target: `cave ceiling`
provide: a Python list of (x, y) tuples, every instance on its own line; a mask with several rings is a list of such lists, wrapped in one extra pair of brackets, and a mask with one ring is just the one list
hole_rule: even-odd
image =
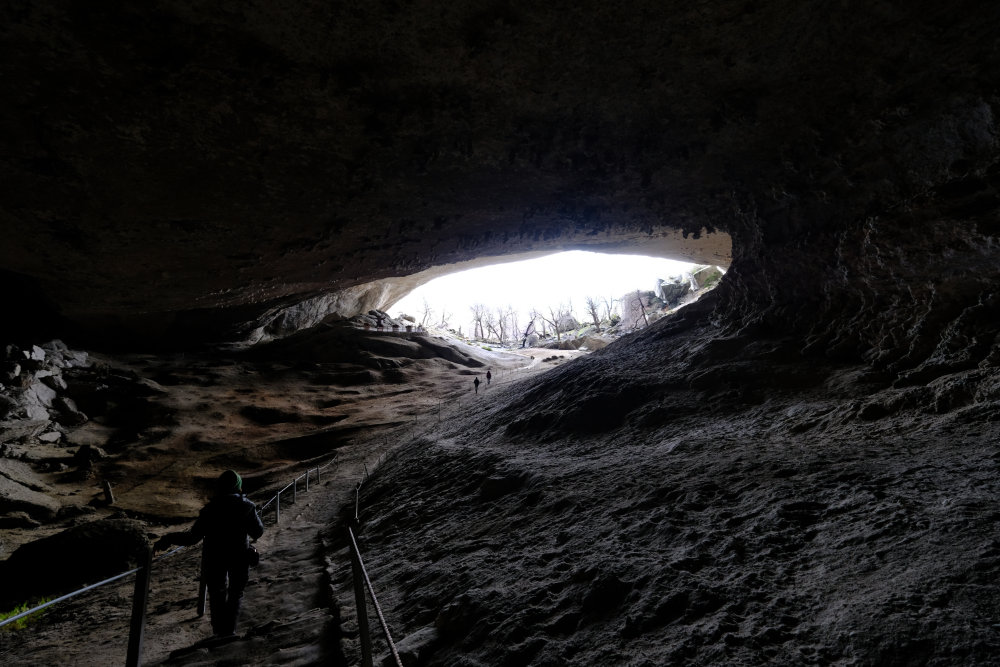
[[(0, 268), (7, 292), (20, 294), (25, 320), (47, 308), (80, 323), (150, 322), (153, 330), (185, 314), (190, 324), (213, 312), (244, 324), (297, 300), (481, 258), (576, 248), (654, 253), (706, 263), (734, 264), (729, 307), (735, 311), (804, 298), (801, 291), (822, 289), (808, 281), (777, 296), (778, 261), (832, 265), (851, 253), (845, 232), (906, 211), (916, 227), (943, 218), (935, 190), (952, 186), (963, 203), (978, 192), (972, 216), (995, 215), (995, 203), (982, 205), (982, 189), (996, 199), (997, 8), (980, 3), (876, 2), (377, 2), (42, 2), (5, 2), (0, 10), (0, 130), (3, 134)], [(357, 310), (373, 303), (361, 297), (350, 302)]]

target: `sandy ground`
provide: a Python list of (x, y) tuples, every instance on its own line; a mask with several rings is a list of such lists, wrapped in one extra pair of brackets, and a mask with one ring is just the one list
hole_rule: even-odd
[[(211, 633), (208, 618), (195, 615), (199, 548), (188, 548), (156, 563), (151, 588), (143, 664), (348, 664), (338, 640), (340, 606), (329, 579), (350, 568), (346, 552), (340, 552), (340, 514), (353, 501), (356, 486), (385, 454), (412, 440), (414, 432), (431, 433), (511, 384), (581, 355), (577, 352), (527, 349), (509, 353), (449, 341), (447, 346), (475, 362), (470, 366), (437, 358), (378, 357), (393, 374), (391, 382), (381, 382), (379, 374), (337, 361), (246, 358), (130, 356), (98, 359), (116, 369), (155, 381), (161, 390), (149, 399), (166, 423), (149, 423), (130, 444), (99, 465), (95, 475), (82, 481), (66, 481), (66, 474), (49, 474), (45, 480), (66, 503), (100, 496), (100, 481), (113, 478), (117, 503), (78, 520), (90, 520), (118, 512), (148, 520), (151, 538), (191, 521), (205, 500), (208, 482), (229, 466), (242, 472), (249, 496), (261, 503), (307, 468), (334, 460), (306, 494), (300, 484), (297, 504), (285, 501), (279, 526), (270, 510), (264, 515), (268, 529), (258, 544), (264, 559), (253, 572), (241, 621), (242, 640), (222, 647), (198, 647)], [(0, 658), (6, 664), (57, 664), (106, 665), (125, 660), (133, 582), (130, 578), (55, 606), (24, 630), (0, 633)], [(74, 434), (75, 442), (101, 444), (113, 429), (94, 421)], [(5, 530), (4, 542), (9, 546), (64, 528), (55, 525), (33, 530)], [(471, 382), (477, 374), (483, 383), (477, 395)], [(491, 385), (484, 383), (487, 367), (494, 373)]]
[[(997, 521), (1000, 405), (992, 398), (946, 403), (939, 398), (968, 381), (962, 371), (925, 389), (879, 387), (861, 367), (798, 357), (793, 341), (713, 337), (695, 311), (588, 355), (542, 351), (511, 357), (453, 348), (434, 358), (407, 343), (366, 342), (351, 362), (335, 362), (324, 337), (284, 344), (280, 374), (266, 357), (246, 361), (205, 395), (197, 385), (172, 385), (167, 394), (195, 405), (213, 395), (235, 397), (239, 388), (254, 390), (250, 405), (324, 416), (339, 408), (352, 414), (330, 426), (303, 418), (273, 437), (231, 416), (247, 413), (234, 402), (223, 417), (264, 434), (260, 440), (226, 439), (224, 427), (210, 433), (231, 457), (245, 450), (263, 494), (308, 465), (290, 463), (288, 442), (327, 439), (337, 458), (329, 477), (261, 540), (265, 558), (249, 587), (241, 640), (214, 648), (195, 646), (209, 632), (208, 620), (194, 618), (196, 553), (180, 554), (154, 585), (146, 657), (152, 664), (358, 664), (357, 627), (342, 517), (359, 479), (372, 472), (360, 495), (359, 542), (388, 623), (409, 666), (689, 665), (995, 665), (1000, 654), (1000, 525)], [(4, 664), (109, 664), (124, 656), (130, 589), (126, 585), (62, 606), (25, 631), (2, 636)], [(472, 393), (471, 377), (495, 363), (496, 383)], [(315, 387), (349, 401), (325, 407), (318, 405)], [(137, 481), (155, 488), (154, 470), (175, 470), (150, 464), (149, 477)], [(225, 419), (198, 417), (203, 431)], [(176, 505), (198, 505), (196, 489)], [(211, 370), (188, 359), (201, 377)]]

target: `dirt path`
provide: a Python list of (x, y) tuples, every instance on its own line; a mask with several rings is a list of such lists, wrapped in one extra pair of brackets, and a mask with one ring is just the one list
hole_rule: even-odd
[[(367, 406), (366, 421), (373, 425), (356, 434), (351, 443), (337, 442), (337, 461), (324, 471), (321, 484), (312, 483), (308, 495), (300, 490), (295, 506), (283, 499), (281, 521), (276, 527), (272, 512), (265, 513), (266, 532), (257, 545), (263, 556), (260, 566), (252, 571), (239, 624), (240, 639), (224, 645), (200, 645), (212, 635), (209, 616), (196, 616), (200, 548), (187, 548), (154, 564), (144, 641), (143, 664), (191, 665), (228, 664), (344, 664), (357, 660), (352, 641), (345, 641), (346, 663), (338, 637), (340, 622), (349, 631), (355, 627), (353, 594), (337, 582), (350, 581), (350, 564), (338, 528), (342, 508), (353, 502), (356, 484), (381, 456), (421, 438), (434, 437), (443, 422), (487, 407), (492, 392), (504, 391), (526, 377), (533, 376), (582, 353), (544, 350), (523, 350), (529, 362), (519, 368), (495, 366), (491, 386), (481, 385), (478, 396), (472, 391), (471, 377), (456, 383), (452, 375), (423, 379), (417, 400), (401, 395), (392, 399), (384, 395)], [(63, 664), (84, 665), (122, 664), (126, 656), (134, 577), (130, 577), (51, 607), (42, 618), (18, 632), (0, 632), (0, 663), (7, 665)], [(287, 467), (281, 485), (315, 464)], [(274, 492), (250, 494), (253, 500), (262, 505)], [(217, 388), (229, 391), (225, 376)]]

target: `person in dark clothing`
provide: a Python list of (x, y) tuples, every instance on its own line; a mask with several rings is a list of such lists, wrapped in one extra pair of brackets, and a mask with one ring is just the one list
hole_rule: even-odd
[(189, 530), (171, 533), (159, 539), (153, 547), (158, 551), (173, 545), (192, 545), (204, 539), (203, 556), (203, 572), (209, 595), (213, 631), (219, 636), (231, 636), (235, 634), (243, 593), (249, 579), (248, 538), (257, 539), (263, 534), (263, 525), (253, 502), (242, 494), (242, 479), (234, 470), (227, 470), (217, 479), (217, 495), (202, 509), (198, 518)]
[(474, 385), (475, 393), (478, 394), (478, 390), (480, 383), (478, 376), (474, 378)]
[(491, 371), (487, 369), (486, 377), (487, 385), (489, 386), (491, 381), (492, 375)]

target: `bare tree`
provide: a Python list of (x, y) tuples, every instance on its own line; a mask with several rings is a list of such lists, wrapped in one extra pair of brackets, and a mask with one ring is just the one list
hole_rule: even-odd
[(506, 312), (503, 308), (498, 307), (496, 310), (496, 329), (498, 333), (499, 342), (502, 344), (506, 341), (506, 327), (507, 323)]
[(448, 312), (445, 308), (442, 308), (441, 311), (440, 321), (437, 328), (444, 329), (448, 329), (450, 325), (450, 321), (452, 314)]
[(590, 316), (599, 334), (601, 330), (600, 326), (599, 307), (598, 301), (593, 297), (588, 296), (585, 300), (586, 311)]
[(603, 312), (604, 316), (601, 318), (610, 322), (615, 311), (618, 300), (612, 297), (603, 297), (602, 300)]
[[(642, 297), (640, 291), (636, 289), (636, 302), (640, 310), (642, 318), (644, 322), (644, 326), (648, 328), (649, 323)], [(636, 317), (632, 327), (637, 329), (638, 325), (638, 317)]]
[(530, 317), (532, 318), (532, 322), (539, 321), (541, 325), (541, 336), (545, 337), (548, 335), (546, 326), (547, 322), (540, 312), (536, 309), (532, 309), (530, 313)]
[(551, 325), (557, 337), (557, 341), (561, 341), (560, 323), (566, 315), (571, 314), (571, 305), (561, 303), (557, 306), (550, 306), (547, 308), (548, 312), (548, 317), (537, 310), (534, 314), (541, 319), (543, 323)]
[(421, 322), (421, 326), (426, 326), (431, 319), (431, 315), (433, 314), (433, 310), (430, 305), (426, 297), (423, 300), (422, 317)]
[(473, 336), (474, 339), (481, 339), (484, 337), (483, 324), (483, 319), (488, 310), (484, 304), (475, 304), (469, 307), (472, 313), (474, 327)]
[(498, 322), (496, 314), (492, 311), (489, 310), (484, 313), (483, 322), (489, 335), (494, 336), (497, 341), (502, 342), (502, 336), (501, 331), (498, 327)]
[(505, 315), (507, 321), (508, 341), (513, 340), (517, 335), (520, 329), (519, 322), (518, 311), (510, 305), (508, 305)]

